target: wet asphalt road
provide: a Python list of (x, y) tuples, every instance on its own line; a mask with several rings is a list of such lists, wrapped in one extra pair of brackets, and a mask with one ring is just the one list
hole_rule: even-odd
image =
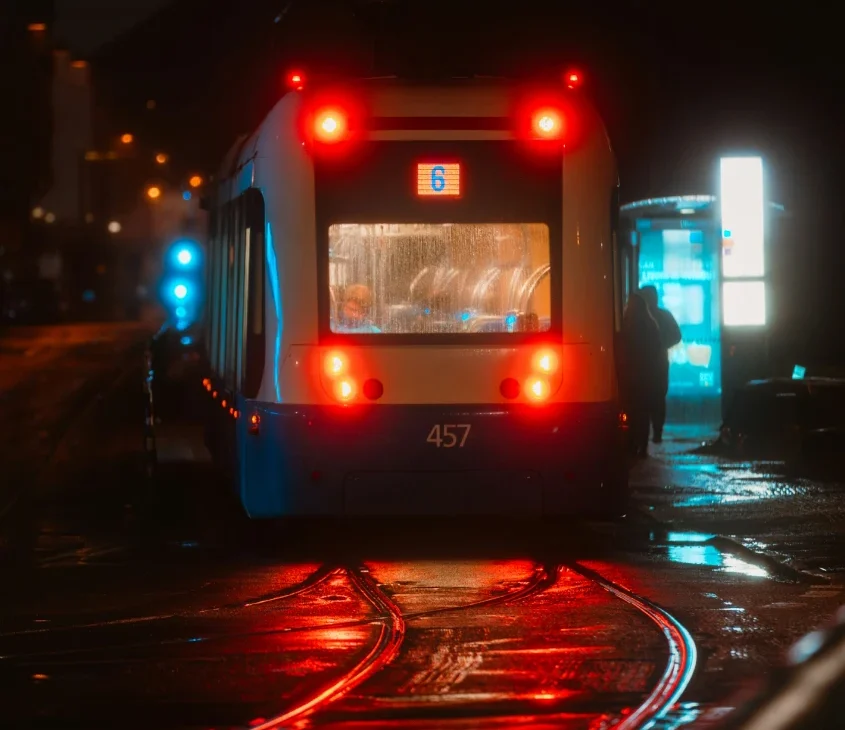
[(12, 727), (395, 727), (637, 727), (654, 717), (661, 728), (704, 725), (723, 717), (779, 663), (795, 638), (825, 622), (843, 600), (842, 486), (780, 476), (777, 464), (730, 463), (689, 453), (703, 434), (683, 428), (634, 473), (638, 509), (622, 524), (434, 521), (312, 523), (275, 535), (256, 530), (236, 516), (204, 453), (196, 426), (161, 423), (161, 475), (153, 490), (140, 469), (141, 392), (133, 344), (142, 341), (140, 329), (104, 326), (96, 343), (32, 335), (52, 352), (26, 355), (34, 345), (1, 348), (3, 461), (13, 465), (0, 487), (3, 587), (0, 603), (0, 725)]

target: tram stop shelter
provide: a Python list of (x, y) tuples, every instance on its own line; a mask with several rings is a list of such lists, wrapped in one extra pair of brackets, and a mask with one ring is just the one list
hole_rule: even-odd
[[(783, 206), (762, 202), (762, 191), (752, 213), (737, 207), (724, 195), (730, 187), (723, 178), (721, 189), (723, 202), (713, 195), (686, 195), (640, 200), (620, 206), (620, 253), (625, 300), (638, 287), (653, 285), (657, 289), (660, 306), (672, 312), (680, 327), (683, 341), (670, 350), (670, 380), (667, 401), (667, 423), (717, 427), (734, 391), (750, 379), (767, 376), (768, 320), (770, 294), (764, 256), (769, 230), (783, 212)], [(749, 191), (746, 180), (743, 195)]]

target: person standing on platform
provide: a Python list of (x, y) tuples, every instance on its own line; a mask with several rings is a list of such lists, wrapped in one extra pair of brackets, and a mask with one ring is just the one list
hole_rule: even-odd
[(657, 323), (660, 333), (663, 352), (657, 377), (658, 388), (655, 394), (655, 399), (650, 409), (650, 415), (653, 443), (661, 443), (666, 416), (666, 400), (669, 382), (669, 365), (668, 350), (681, 342), (682, 336), (679, 326), (673, 315), (667, 310), (659, 307), (657, 289), (653, 286), (645, 286), (640, 289), (640, 293), (647, 304), (649, 312)]
[(650, 413), (660, 386), (659, 376), (661, 358), (665, 356), (657, 323), (649, 312), (644, 298), (637, 293), (633, 293), (629, 298), (623, 318), (619, 372), (623, 407), (628, 415), (630, 428), (630, 440), (629, 445), (632, 457), (644, 457), (648, 455), (648, 444)]

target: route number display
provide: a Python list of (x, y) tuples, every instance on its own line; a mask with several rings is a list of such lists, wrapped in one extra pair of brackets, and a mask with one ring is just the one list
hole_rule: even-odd
[(455, 447), (462, 448), (464, 447), (471, 429), (471, 424), (437, 424), (432, 427), (427, 438), (427, 442), (435, 444), (437, 448), (451, 448)]
[(421, 197), (459, 197), (461, 193), (461, 165), (457, 163), (418, 163), (417, 168), (417, 194)]

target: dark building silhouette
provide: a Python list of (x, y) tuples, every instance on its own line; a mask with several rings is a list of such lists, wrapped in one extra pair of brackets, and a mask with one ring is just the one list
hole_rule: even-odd
[(53, 41), (51, 32), (54, 13), (52, 0), (27, 0), (13, 3), (9, 12), (0, 13), (0, 96), (3, 112), (0, 116), (0, 245), (7, 251), (17, 251), (25, 242), (28, 218), (34, 201), (47, 192), (51, 184), (52, 130), (51, 105), (52, 101)]

